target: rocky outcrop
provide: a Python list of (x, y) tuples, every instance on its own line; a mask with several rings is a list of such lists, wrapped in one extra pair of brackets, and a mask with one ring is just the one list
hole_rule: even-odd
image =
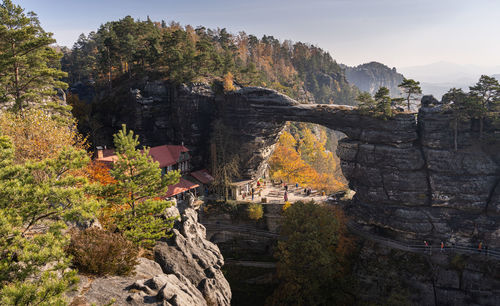
[(239, 153), (244, 165), (242, 171), (246, 176), (255, 177), (261, 175), (274, 145), (286, 121), (312, 122), (342, 132), (348, 136), (339, 143), (338, 151), (344, 176), (348, 179), (352, 189), (356, 191), (355, 201), (349, 208), (349, 213), (359, 221), (386, 230), (388, 234), (404, 239), (411, 238), (451, 242), (465, 244), (475, 244), (482, 240), (493, 247), (500, 247), (500, 230), (498, 226), (500, 205), (499, 139), (496, 135), (497, 129), (488, 122), (484, 137), (480, 141), (477, 123), (469, 121), (460, 123), (458, 129), (458, 151), (454, 150), (454, 133), (451, 114), (444, 106), (428, 98), (418, 113), (400, 113), (386, 120), (363, 115), (350, 106), (301, 104), (272, 90), (260, 88), (244, 88), (217, 99), (222, 119), (234, 132), (234, 136), (242, 140)]
[(498, 130), (490, 123), (486, 124), (485, 137), (479, 142), (478, 123), (473, 121), (461, 122), (458, 127), (458, 150), (454, 151), (454, 134), (451, 114), (436, 100), (424, 97), (419, 113), (401, 113), (387, 120), (362, 115), (352, 107), (339, 105), (302, 104), (272, 90), (255, 87), (249, 87), (227, 93), (216, 93), (207, 85), (176, 86), (160, 82), (147, 82), (141, 89), (129, 93), (133, 96), (130, 102), (136, 110), (131, 126), (150, 145), (183, 141), (196, 157), (195, 166), (205, 166), (209, 164), (210, 143), (210, 126), (214, 119), (220, 119), (232, 134), (232, 139), (237, 145), (243, 179), (259, 177), (265, 172), (268, 160), (287, 121), (296, 121), (316, 123), (343, 133), (347, 136), (339, 144), (338, 151), (343, 172), (356, 194), (354, 203), (349, 207), (349, 213), (360, 222), (372, 225), (396, 237), (405, 238), (444, 240), (451, 242), (476, 244), (481, 240), (493, 246), (500, 246), (500, 230), (498, 226), (500, 215), (500, 187)]
[(377, 62), (371, 62), (353, 67), (344, 66), (346, 77), (348, 82), (355, 85), (362, 91), (366, 91), (373, 95), (381, 87), (387, 87), (390, 91), (392, 97), (401, 96), (401, 90), (397, 86), (403, 82), (403, 75), (397, 72), (395, 68), (390, 68), (387, 66)]
[(134, 275), (125, 277), (116, 276), (99, 278), (92, 280), (85, 278), (77, 294), (72, 299), (74, 305), (89, 305), (93, 303), (102, 304), (115, 300), (114, 305), (184, 305), (188, 306), (211, 305), (230, 305), (231, 299), (231, 289), (221, 270), (224, 260), (217, 246), (206, 240), (205, 228), (197, 222), (197, 213), (193, 208), (189, 207), (181, 212), (182, 220), (176, 224), (172, 238), (158, 243), (154, 249), (155, 261), (140, 257)]
[(193, 284), (202, 294), (211, 305), (230, 305), (231, 295), (229, 284), (224, 277), (220, 269), (224, 264), (224, 260), (217, 246), (206, 239), (206, 231), (203, 225), (197, 222), (197, 213), (191, 208), (184, 210), (182, 226), (178, 229), (173, 229), (174, 237), (167, 241), (158, 243), (154, 249), (155, 261), (159, 263), (165, 273), (177, 273), (181, 274)]

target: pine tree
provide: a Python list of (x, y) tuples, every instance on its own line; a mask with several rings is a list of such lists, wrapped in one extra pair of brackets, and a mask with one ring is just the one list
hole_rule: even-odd
[(25, 14), (21, 7), (13, 4), (11, 0), (4, 0), (0, 6), (0, 102), (14, 102), (15, 109), (22, 110), (28, 102), (41, 102), (45, 97), (55, 95), (55, 88), (66, 88), (67, 84), (58, 80), (67, 75), (58, 68), (60, 59), (62, 55), (49, 46), (56, 41), (52, 37), (52, 33), (48, 33), (43, 30), (36, 15), (31, 12)]
[(88, 194), (89, 186), (85, 178), (73, 175), (74, 171), (80, 169), (89, 161), (85, 151), (68, 147), (60, 151), (57, 157), (23, 164), (13, 164), (14, 149), (9, 138), (0, 135), (0, 305), (58, 305), (64, 302), (63, 292), (76, 283), (76, 273), (69, 268), (70, 262), (64, 251), (69, 240), (64, 231), (67, 221), (76, 222), (91, 219), (100, 204)]
[(477, 99), (475, 99), (465, 93), (464, 93), (462, 89), (453, 88), (443, 95), (442, 100), (443, 103), (448, 104), (452, 112), (453, 118), (454, 140), (454, 147), (455, 151), (458, 150), (458, 125), (461, 120), (464, 120), (474, 118), (477, 112)]
[(500, 104), (500, 84), (495, 78), (484, 75), (482, 75), (479, 80), (474, 86), (470, 87), (470, 96), (475, 98), (478, 103), (479, 103), (477, 111), (479, 112), (480, 126), (480, 134), (482, 137), (484, 126), (484, 120), (487, 116), (488, 112), (497, 110), (497, 109)]
[(136, 244), (147, 247), (153, 246), (156, 240), (167, 235), (167, 231), (173, 226), (172, 220), (161, 219), (161, 215), (165, 209), (171, 206), (170, 202), (160, 198), (166, 194), (169, 185), (175, 184), (179, 181), (180, 175), (178, 171), (172, 171), (162, 175), (158, 162), (155, 162), (149, 154), (149, 147), (138, 151), (137, 146), (139, 145), (138, 136), (131, 131), (127, 132), (125, 124), (122, 129), (114, 135), (114, 143), (118, 158), (110, 172), (116, 183), (108, 185), (108, 189), (111, 193), (110, 201), (112, 205), (122, 207), (115, 215), (118, 229), (123, 232), (125, 236)]
[(410, 101), (416, 99), (418, 95), (422, 93), (420, 86), (420, 82), (410, 79), (403, 78), (403, 82), (402, 83), (398, 85), (404, 92), (406, 96), (407, 104), (407, 108), (409, 112), (410, 109)]
[(389, 89), (385, 87), (380, 87), (378, 91), (376, 92), (374, 97), (376, 102), (376, 109), (378, 114), (381, 118), (386, 119), (393, 116), (391, 107), (392, 103), (391, 99), (389, 95)]
[(358, 101), (358, 108), (361, 113), (366, 115), (367, 114), (374, 112), (376, 107), (376, 103), (372, 96), (367, 92), (362, 92), (357, 96), (356, 101)]

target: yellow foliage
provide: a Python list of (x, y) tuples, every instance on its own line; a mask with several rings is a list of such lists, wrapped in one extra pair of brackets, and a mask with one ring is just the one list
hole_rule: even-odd
[(288, 201), (287, 200), (282, 208), (283, 212), (287, 210), (292, 204), (292, 203)]
[[(290, 133), (284, 132), (281, 136), (274, 153), (270, 159), (271, 175), (276, 179), (280, 179), (290, 183), (298, 183), (302, 185), (327, 192), (331, 192), (345, 189), (345, 185), (335, 176), (337, 165), (332, 152), (325, 150), (325, 146), (327, 138), (324, 130), (320, 135), (319, 140), (308, 128), (304, 128), (302, 138), (298, 143)], [(296, 147), (299, 148), (297, 153)]]
[[(281, 179), (287, 182), (294, 182), (302, 185), (311, 183), (314, 177), (314, 171), (311, 166), (303, 161), (295, 149), (287, 146), (279, 142), (270, 160), (270, 164), (272, 176), (277, 179)], [(286, 133), (284, 133), (281, 138), (287, 138)]]
[(229, 92), (227, 91), (232, 91), (236, 90), (236, 89), (233, 83), (234, 79), (234, 77), (232, 73), (231, 72), (227, 72), (227, 73), (224, 77), (223, 85), (224, 91)]
[(5, 112), (0, 115), (0, 130), (3, 135), (9, 136), (12, 140), (15, 147), (15, 158), (16, 162), (21, 163), (30, 160), (41, 160), (46, 158), (55, 157), (62, 148), (66, 146), (74, 146), (86, 149), (85, 139), (76, 131), (76, 124), (74, 121), (69, 125), (64, 124), (53, 118), (50, 114), (39, 109), (31, 109), (21, 113), (17, 114)]
[(247, 209), (248, 217), (252, 220), (256, 220), (254, 221), (261, 219), (263, 216), (263, 208), (261, 204), (256, 203), (252, 203), (251, 205), (250, 203)]

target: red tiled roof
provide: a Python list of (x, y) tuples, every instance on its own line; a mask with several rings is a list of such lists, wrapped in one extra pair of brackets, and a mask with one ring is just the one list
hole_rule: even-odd
[(151, 147), (149, 154), (154, 160), (159, 162), (161, 168), (162, 168), (176, 164), (179, 160), (180, 156), (182, 152), (187, 152), (189, 151), (186, 147), (178, 145), (163, 145), (161, 146)]
[(181, 177), (179, 183), (174, 185), (168, 186), (168, 190), (166, 195), (164, 196), (167, 198), (182, 193), (191, 189), (199, 187), (199, 185), (182, 178)]
[(206, 169), (203, 169), (190, 173), (191, 177), (192, 176), (197, 180), (204, 184), (208, 184), (214, 181), (214, 179)]
[[(179, 160), (181, 153), (190, 151), (186, 147), (178, 145), (161, 145), (163, 146), (150, 147), (149, 155), (156, 161), (160, 163), (159, 167), (162, 168), (176, 164)], [(103, 149), (103, 158), (97, 159), (97, 160), (109, 163), (115, 162), (117, 160), (117, 156), (114, 149)]]

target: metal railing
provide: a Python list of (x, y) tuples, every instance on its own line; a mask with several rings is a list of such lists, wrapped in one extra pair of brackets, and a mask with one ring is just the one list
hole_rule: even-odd
[(416, 241), (407, 241), (407, 242), (385, 238), (372, 233), (368, 232), (353, 222), (352, 221), (347, 224), (348, 229), (352, 232), (366, 239), (377, 242), (381, 244), (392, 248), (415, 253), (420, 253), (432, 255), (433, 254), (439, 254), (443, 252), (451, 252), (465, 254), (478, 254), (483, 255), (489, 258), (500, 260), (500, 250), (488, 248), (479, 248), (479, 244), (477, 247), (468, 245), (468, 246), (456, 244), (446, 244), (442, 249), (440, 245), (425, 245), (423, 241), (420, 243)]

